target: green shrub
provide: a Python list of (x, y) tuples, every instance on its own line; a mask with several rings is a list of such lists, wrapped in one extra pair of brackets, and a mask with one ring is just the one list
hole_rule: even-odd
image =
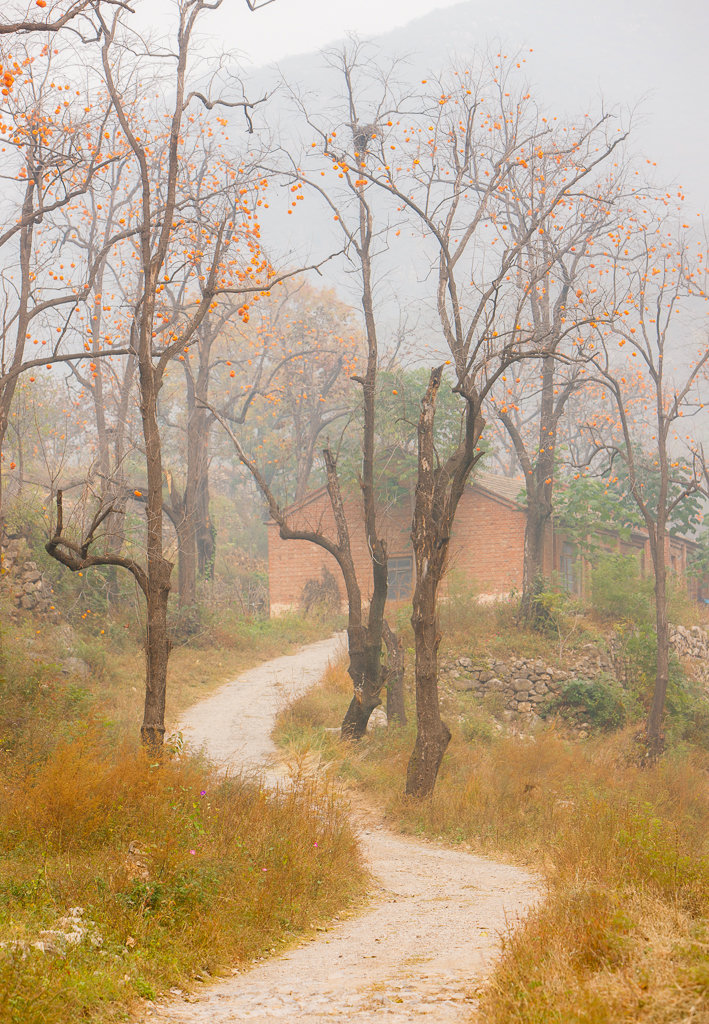
[(609, 731), (623, 727), (631, 716), (632, 699), (619, 685), (616, 681), (608, 677), (602, 677), (591, 681), (575, 679), (568, 683), (559, 696), (546, 703), (542, 709), (541, 716), (545, 718), (557, 713), (567, 718), (583, 717), (594, 728), (604, 731)]
[(653, 583), (651, 578), (642, 578), (637, 560), (633, 554), (608, 553), (599, 559), (592, 572), (592, 593), (591, 598), (593, 610), (601, 619), (628, 622), (637, 624), (651, 622), (653, 612)]
[[(627, 626), (619, 630), (620, 649), (616, 658), (616, 665), (625, 687), (643, 706), (648, 706), (654, 688), (657, 669), (657, 637), (654, 626), (648, 622), (633, 626)], [(679, 659), (674, 651), (670, 649), (669, 660), (669, 678), (666, 702), (667, 711), (670, 716), (683, 713), (689, 698), (690, 687), (682, 669)]]

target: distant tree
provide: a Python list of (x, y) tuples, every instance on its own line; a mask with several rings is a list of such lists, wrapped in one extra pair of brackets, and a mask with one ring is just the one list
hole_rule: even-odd
[[(80, 104), (73, 89), (70, 99), (64, 99), (68, 88), (61, 59), (46, 47), (36, 54), (18, 44), (13, 58), (21, 76), (0, 102), (0, 113), (4, 135), (4, 229), (0, 231), (0, 251), (4, 257), (0, 281), (4, 311), (0, 326), (0, 456), (3, 448), (11, 406), (20, 376), (85, 356), (87, 348), (77, 341), (76, 330), (80, 311), (92, 292), (108, 252), (131, 231), (118, 225), (89, 254), (81, 249), (73, 232), (66, 232), (66, 212), (96, 185), (119, 157), (104, 140), (106, 122), (111, 117), (110, 103), (98, 102), (87, 112), (85, 95)], [(95, 349), (94, 360), (111, 353), (111, 348)], [(2, 474), (0, 470), (0, 519), (2, 514)]]
[[(607, 540), (609, 532), (623, 539), (629, 538), (631, 531), (645, 530), (645, 522), (632, 492), (627, 463), (617, 458), (611, 470), (607, 464), (604, 470), (600, 464), (600, 459), (596, 459), (595, 474), (577, 472), (572, 478), (562, 482), (555, 492), (554, 519), (566, 536), (592, 559)], [(670, 503), (666, 530), (670, 536), (692, 536), (702, 521), (702, 494), (692, 486), (694, 474), (676, 467), (676, 472), (669, 484), (668, 495)], [(636, 449), (633, 458), (640, 489), (644, 498), (651, 506), (656, 504), (659, 496), (661, 481), (655, 452)]]
[[(635, 503), (648, 536), (654, 574), (657, 663), (655, 684), (646, 728), (647, 754), (654, 760), (663, 747), (663, 719), (669, 675), (668, 574), (668, 540), (674, 526), (692, 506), (692, 499), (704, 485), (700, 442), (690, 434), (690, 420), (704, 409), (709, 357), (707, 338), (706, 252), (687, 235), (680, 202), (670, 211), (671, 195), (662, 200), (640, 199), (636, 209), (630, 210), (624, 224), (611, 233), (608, 256), (609, 300), (616, 314), (612, 326), (597, 329), (597, 351), (593, 363), (601, 400), (607, 399), (616, 410), (610, 418), (601, 405), (586, 425), (598, 459), (605, 459), (611, 485), (625, 478), (627, 491)], [(700, 335), (694, 343), (687, 338), (688, 332)]]
[(351, 375), (355, 373), (362, 350), (361, 330), (356, 320), (356, 312), (330, 290), (317, 290), (306, 282), (295, 279), (280, 288), (276, 301), (261, 304), (259, 314), (242, 332), (251, 352), (270, 350), (272, 360), (280, 359), (283, 366), (269, 410), (269, 425), (256, 423), (260, 441), (267, 448), (273, 474), (267, 474), (286, 503), (301, 501), (313, 484), (313, 474), (319, 449), (329, 435), (337, 436), (340, 425), (352, 415)]
[[(523, 619), (533, 623), (537, 616), (536, 595), (543, 586), (543, 557), (547, 530), (552, 516), (555, 478), (559, 461), (559, 441), (564, 438), (565, 412), (568, 401), (584, 383), (593, 323), (609, 320), (609, 311), (604, 308), (604, 292), (596, 286), (596, 261), (602, 254), (597, 238), (604, 240), (619, 220), (625, 188), (623, 170), (618, 158), (625, 135), (602, 136), (602, 125), (588, 122), (578, 130), (563, 126), (537, 146), (532, 146), (515, 168), (515, 180), (505, 192), (504, 224), (514, 241), (524, 237), (521, 285), (525, 290), (520, 326), (538, 350), (537, 358), (503, 376), (489, 398), (491, 414), (498, 417), (508, 435), (523, 474), (527, 506), (520, 613)], [(528, 231), (543, 195), (561, 190), (562, 196), (543, 230)], [(567, 189), (565, 185), (583, 164), (594, 162), (595, 176)]]

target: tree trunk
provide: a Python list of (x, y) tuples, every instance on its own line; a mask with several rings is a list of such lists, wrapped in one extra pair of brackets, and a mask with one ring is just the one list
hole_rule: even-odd
[(172, 564), (160, 558), (150, 568), (147, 597), (146, 658), (146, 684), (143, 722), (141, 728), (141, 742), (151, 754), (158, 753), (162, 747), (165, 730), (164, 726), (168, 660), (171, 647), (167, 621), (167, 614)]
[(394, 722), (404, 727), (407, 723), (404, 695), (404, 668), (405, 670), (403, 644), (398, 635), (394, 633), (386, 620), (383, 623), (382, 635), (386, 646), (388, 663), (386, 679), (387, 701), (387, 717), (389, 726)]
[(207, 467), (196, 488), (196, 505), (195, 509), (196, 521), (197, 570), (199, 579), (209, 580), (213, 578), (216, 549), (216, 531), (210, 515), (209, 504), (209, 480)]
[(407, 767), (406, 794), (419, 799), (429, 796), (433, 791), (442, 759), (451, 737), (450, 731), (440, 716), (438, 689), (438, 651), (440, 640), (436, 611), (436, 582), (425, 574), (423, 580), (417, 580), (413, 602), (412, 624), (415, 638), (415, 658), (417, 733), (415, 745)]
[(197, 602), (196, 585), (197, 559), (196, 542), (193, 519), (183, 506), (183, 514), (176, 522), (175, 527), (177, 536), (178, 552), (178, 595), (179, 607), (183, 609), (193, 607)]
[(415, 677), (417, 736), (407, 769), (406, 794), (421, 799), (432, 793), (442, 759), (450, 739), (450, 731), (440, 717), (438, 689), (438, 651), (440, 640), (437, 610), (437, 592), (445, 566), (453, 516), (467, 477), (464, 470), (469, 448), (470, 421), (466, 420), (466, 437), (463, 447), (443, 466), (437, 465), (435, 457), (434, 428), (437, 395), (441, 384), (443, 366), (432, 371), (427, 389), (422, 401), (417, 430), (418, 444), (418, 467), (412, 533), (416, 572), (411, 623), (414, 631), (415, 647)]
[(665, 703), (669, 679), (669, 632), (666, 585), (667, 575), (664, 536), (656, 540), (655, 575), (656, 626), (657, 636), (657, 666), (655, 686), (646, 728), (646, 738), (649, 758), (654, 761), (661, 754), (663, 747), (663, 722)]
[(342, 724), (341, 733), (343, 737), (359, 739), (365, 734), (370, 715), (381, 702), (380, 696), (383, 682), (381, 668), (382, 633), (388, 588), (388, 558), (386, 541), (378, 535), (374, 468), (375, 452), (376, 386), (378, 366), (378, 344), (372, 292), (371, 242), (372, 236), (371, 212), (360, 196), (359, 209), (359, 245), (355, 245), (360, 259), (362, 279), (362, 302), (367, 342), (367, 365), (364, 377), (354, 377), (362, 386), (363, 409), (362, 460), (360, 487), (362, 496), (365, 534), (371, 557), (373, 588), (368, 613), (366, 630), (363, 639), (361, 688), (358, 692), (356, 681), (354, 695)]
[(170, 650), (167, 622), (167, 610), (173, 565), (165, 559), (163, 541), (163, 478), (162, 447), (158, 413), (158, 396), (162, 380), (153, 366), (151, 345), (154, 308), (155, 282), (148, 279), (145, 284), (144, 307), (141, 318), (138, 366), (140, 393), (140, 408), (145, 448), (147, 483), (146, 518), (146, 593), (147, 609), (146, 651), (146, 688), (144, 722), (141, 731), (141, 739), (149, 750), (158, 749), (163, 741), (167, 674), (167, 666)]
[(383, 619), (387, 588), (386, 571), (386, 562), (378, 564), (373, 556), (375, 592), (370, 603), (367, 626), (348, 628), (350, 665), (348, 671), (353, 681), (354, 693), (342, 723), (341, 738), (360, 739), (365, 735), (372, 711), (381, 704), (382, 677), (381, 658)]
[(528, 491), (528, 504), (524, 543), (523, 586), (520, 607), (520, 617), (527, 622), (532, 622), (538, 618), (537, 598), (543, 587), (543, 562), (546, 527), (551, 515), (551, 508), (533, 499)]
[(348, 627), (348, 645), (350, 662), (348, 672), (352, 680), (354, 692), (341, 726), (341, 738), (346, 739), (361, 739), (365, 734), (372, 711), (382, 703), (380, 696), (381, 688), (379, 676), (373, 681), (370, 665), (372, 657), (371, 647), (368, 643), (368, 630), (362, 625)]

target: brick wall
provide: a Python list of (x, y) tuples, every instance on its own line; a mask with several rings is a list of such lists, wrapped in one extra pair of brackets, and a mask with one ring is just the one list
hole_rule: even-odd
[(469, 584), (481, 595), (498, 596), (507, 594), (514, 589), (519, 590), (522, 584), (524, 537), (526, 514), (522, 509), (505, 500), (496, 498), (473, 486), (467, 489), (460, 501), (451, 539), (447, 582), (454, 584), (456, 577)]
[[(461, 578), (484, 595), (502, 595), (521, 587), (525, 520), (525, 512), (507, 501), (493, 497), (472, 486), (461, 499), (451, 542), (448, 581), (452, 582)], [(276, 524), (268, 523), (268, 555), (271, 614), (277, 614), (299, 604), (305, 582), (320, 578), (324, 566), (334, 575), (344, 603), (345, 597), (341, 574), (335, 560), (329, 553), (307, 541), (281, 541)], [(382, 534), (387, 540), (389, 556), (393, 558), (412, 554), (410, 535), (412, 512), (411, 501), (392, 509), (380, 511), (378, 524)], [(350, 499), (345, 502), (346, 515), (350, 526), (353, 557), (365, 600), (371, 596), (371, 567), (364, 529), (361, 501)], [(335, 529), (327, 493), (323, 490), (314, 494), (293, 513), (290, 520), (293, 527), (322, 530), (331, 539), (335, 540)]]
[[(459, 504), (451, 541), (448, 570), (442, 591), (461, 582), (482, 596), (500, 597), (522, 588), (526, 511), (513, 501), (473, 484), (465, 492)], [(268, 554), (271, 615), (299, 605), (304, 585), (308, 580), (320, 578), (325, 566), (336, 580), (344, 605), (345, 595), (341, 574), (336, 562), (329, 553), (306, 541), (281, 541), (276, 524), (268, 523)], [(412, 555), (410, 532), (413, 509), (412, 500), (379, 512), (378, 526), (388, 543), (389, 557)], [(371, 595), (371, 565), (365, 535), (361, 500), (353, 497), (345, 501), (345, 511), (350, 528), (353, 557), (365, 602)], [(290, 521), (293, 527), (323, 530), (334, 541), (336, 532), (327, 494), (322, 488), (293, 511)], [(547, 532), (543, 573), (548, 577), (560, 570), (564, 536), (550, 527)], [(638, 534), (630, 541), (611, 540), (608, 546), (624, 553), (634, 552), (640, 559), (644, 574), (652, 571), (648, 543)], [(687, 545), (681, 538), (667, 541), (668, 565), (679, 575), (685, 575), (687, 567)], [(575, 570), (574, 588), (578, 594), (588, 595), (590, 588), (590, 566), (580, 557)], [(698, 596), (699, 587), (689, 587), (692, 596)]]

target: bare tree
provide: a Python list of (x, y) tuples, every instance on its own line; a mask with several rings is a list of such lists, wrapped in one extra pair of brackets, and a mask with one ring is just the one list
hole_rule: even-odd
[(611, 233), (605, 268), (609, 302), (616, 314), (611, 328), (597, 330), (597, 351), (593, 363), (596, 381), (601, 387), (601, 399), (610, 399), (618, 418), (606, 416), (601, 408), (586, 425), (597, 457), (606, 455), (611, 476), (619, 461), (625, 464), (630, 492), (645, 523), (653, 566), (657, 647), (656, 679), (646, 727), (647, 754), (654, 760), (663, 748), (663, 720), (669, 676), (668, 547), (671, 520), (688, 497), (703, 489), (705, 477), (701, 443), (689, 433), (691, 417), (703, 410), (708, 365), (705, 252), (694, 244), (682, 225), (682, 208), (669, 213), (667, 200), (646, 199), (630, 210), (623, 228)]
[[(38, 33), (55, 33), (73, 24), (80, 29), (83, 21), (89, 19), (91, 14), (102, 4), (105, 8), (116, 7), (129, 12), (133, 12), (133, 6), (125, 0), (62, 0), (58, 3), (53, 3), (51, 10), (41, 17), (38, 12), (35, 18), (21, 17), (11, 20), (12, 13), (5, 12), (0, 17), (0, 37), (6, 35)], [(35, 5), (42, 13), (47, 6), (46, 0), (35, 0)]]
[[(339, 113), (315, 114), (301, 96), (290, 92), (304, 126), (312, 133), (317, 169), (311, 170), (292, 161), (285, 173), (297, 200), (304, 189), (316, 194), (331, 212), (357, 274), (364, 325), (366, 356), (363, 371), (351, 376), (361, 387), (362, 417), (362, 458), (359, 479), (366, 542), (371, 557), (372, 579), (371, 595), (365, 616), (361, 583), (351, 556), (350, 526), (345, 515), (335, 455), (328, 446), (324, 452), (329, 494), (338, 539), (328, 539), (321, 530), (305, 532), (292, 529), (278, 504), (260, 482), (253, 461), (239, 455), (258, 480), (283, 539), (306, 539), (326, 549), (335, 557), (342, 572), (348, 603), (348, 629), (349, 671), (353, 684), (353, 696), (342, 723), (343, 738), (359, 738), (364, 735), (372, 710), (381, 704), (381, 691), (386, 679), (381, 665), (384, 621), (388, 584), (387, 542), (379, 530), (375, 481), (376, 396), (380, 351), (374, 293), (374, 264), (377, 245), (384, 244), (390, 228), (386, 218), (379, 224), (366, 189), (367, 182), (358, 168), (368, 165), (373, 137), (373, 126), (391, 110), (395, 103), (387, 76), (372, 68), (367, 54), (357, 43), (350, 48), (328, 54), (328, 64), (335, 72), (344, 103)], [(323, 156), (338, 176), (330, 183), (321, 183)]]
[[(613, 313), (604, 307), (604, 292), (593, 285), (595, 260), (601, 257), (608, 231), (615, 229), (625, 213), (623, 172), (618, 163), (618, 148), (626, 137), (622, 131), (609, 138), (602, 123), (591, 128), (588, 121), (580, 128), (561, 126), (539, 146), (531, 146), (518, 163), (505, 194), (504, 224), (513, 240), (525, 238), (518, 278), (525, 293), (521, 326), (538, 352), (538, 358), (502, 377), (490, 399), (491, 412), (503, 423), (523, 473), (527, 500), (521, 616), (532, 623), (538, 615), (536, 597), (543, 584), (543, 561), (546, 535), (553, 509), (553, 493), (564, 410), (573, 393), (584, 384), (585, 363), (593, 352), (586, 328), (609, 320)], [(563, 195), (550, 216), (546, 228), (529, 232), (530, 223), (544, 194), (562, 189)], [(564, 189), (564, 185), (581, 167), (592, 163), (596, 169), (596, 179), (578, 181), (576, 187)]]

